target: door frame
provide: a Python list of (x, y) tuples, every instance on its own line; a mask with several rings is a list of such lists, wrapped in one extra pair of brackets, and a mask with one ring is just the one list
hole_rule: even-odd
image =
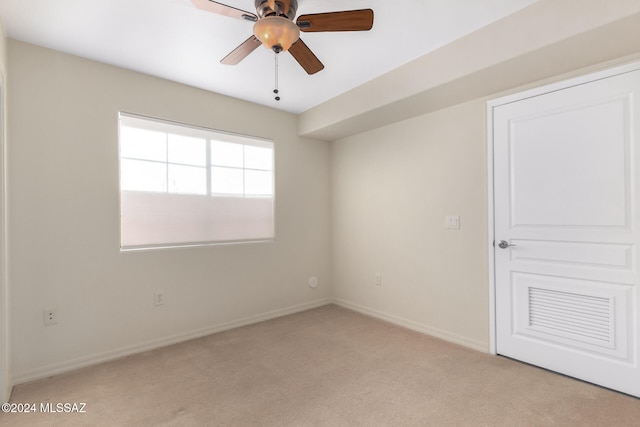
[(487, 101), (487, 149), (488, 193), (488, 237), (487, 241), (489, 284), (489, 354), (497, 355), (496, 326), (496, 307), (495, 252), (494, 243), (496, 239), (495, 232), (495, 205), (494, 184), (495, 180), (494, 171), (494, 135), (493, 128), (494, 110), (498, 107), (511, 103), (553, 92), (627, 73), (640, 70), (640, 63), (637, 59), (630, 63), (587, 74), (500, 97)]
[(6, 204), (7, 193), (6, 188), (6, 138), (7, 134), (6, 125), (7, 110), (6, 95), (6, 82), (4, 69), (0, 68), (0, 398), (1, 404), (9, 401), (13, 384), (11, 378), (10, 361), (9, 300), (9, 296), (7, 268), (7, 249)]

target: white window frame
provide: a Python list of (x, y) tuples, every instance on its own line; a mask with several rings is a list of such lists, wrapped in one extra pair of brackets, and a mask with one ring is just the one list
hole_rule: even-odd
[[(127, 112), (119, 112), (118, 128), (119, 136), (119, 183), (121, 218), (120, 231), (120, 250), (125, 251), (182, 247), (201, 246), (242, 243), (271, 242), (275, 240), (275, 145), (272, 140), (201, 127)], [(124, 193), (135, 193), (174, 196), (196, 197), (212, 199), (238, 199), (237, 203), (244, 203), (239, 199), (255, 200), (259, 199), (270, 200), (272, 204), (271, 213), (272, 231), (271, 236), (267, 237), (227, 239), (205, 239), (192, 241), (170, 242), (158, 242), (146, 244), (125, 244), (125, 227), (122, 222)], [(169, 133), (184, 136), (206, 139), (206, 161), (204, 166), (198, 166), (187, 164), (183, 166), (204, 168), (206, 177), (206, 194), (183, 193), (172, 191), (169, 182), (168, 177), (164, 191), (148, 191), (122, 190), (122, 160), (146, 161), (165, 165), (167, 176), (171, 165), (182, 165), (181, 163), (171, 162), (168, 155), (164, 160), (153, 160), (123, 156), (120, 149), (121, 139), (120, 134), (122, 126), (134, 127), (147, 130), (158, 131), (166, 134), (165, 149), (169, 150), (168, 137)], [(236, 170), (241, 170), (243, 174), (243, 193), (226, 193), (214, 192), (212, 186), (212, 168), (220, 167)], [(211, 158), (211, 148), (212, 142), (223, 142), (237, 144), (243, 146), (243, 167), (215, 165)], [(271, 185), (270, 194), (251, 194), (247, 192), (246, 171), (271, 172)], [(267, 148), (271, 150), (271, 164), (269, 169), (246, 167), (246, 160), (244, 154), (247, 146), (254, 147)]]

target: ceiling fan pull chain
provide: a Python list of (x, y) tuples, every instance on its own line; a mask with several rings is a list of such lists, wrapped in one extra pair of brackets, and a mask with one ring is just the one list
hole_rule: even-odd
[(276, 93), (275, 99), (276, 101), (280, 101), (279, 91), (278, 86), (278, 53), (275, 53), (275, 88), (273, 91), (275, 95)]

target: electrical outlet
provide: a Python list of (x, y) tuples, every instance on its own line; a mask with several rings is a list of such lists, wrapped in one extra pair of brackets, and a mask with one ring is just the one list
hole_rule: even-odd
[(460, 229), (460, 217), (458, 216), (447, 216), (446, 219), (446, 227), (449, 229)]
[(310, 276), (308, 283), (311, 288), (316, 288), (318, 285), (318, 278), (314, 276), (312, 276), (311, 278)]
[(44, 325), (50, 325), (57, 324), (58, 322), (57, 309), (47, 309), (43, 310), (43, 321)]
[(376, 273), (375, 276), (375, 285), (378, 286), (382, 286), (382, 277), (380, 273)]
[(154, 293), (154, 304), (155, 306), (159, 306), (164, 304), (164, 295), (162, 291), (158, 291)]

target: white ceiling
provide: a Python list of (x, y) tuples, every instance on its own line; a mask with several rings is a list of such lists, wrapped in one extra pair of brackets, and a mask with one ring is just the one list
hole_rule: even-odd
[[(369, 8), (375, 11), (374, 28), (368, 32), (328, 33), (303, 33), (302, 38), (324, 64), (326, 69), (310, 77), (288, 53), (280, 55), (279, 84), (282, 101), (273, 100), (274, 72), (274, 54), (261, 47), (235, 67), (218, 63), (223, 57), (252, 34), (252, 23), (205, 12), (194, 7), (189, 0), (0, 0), (0, 16), (8, 37), (242, 99), (294, 113), (300, 113), (533, 3), (538, 0), (407, 0), (401, 1), (379, 0), (299, 0), (298, 14)], [(234, 7), (255, 13), (254, 0), (217, 0)]]

